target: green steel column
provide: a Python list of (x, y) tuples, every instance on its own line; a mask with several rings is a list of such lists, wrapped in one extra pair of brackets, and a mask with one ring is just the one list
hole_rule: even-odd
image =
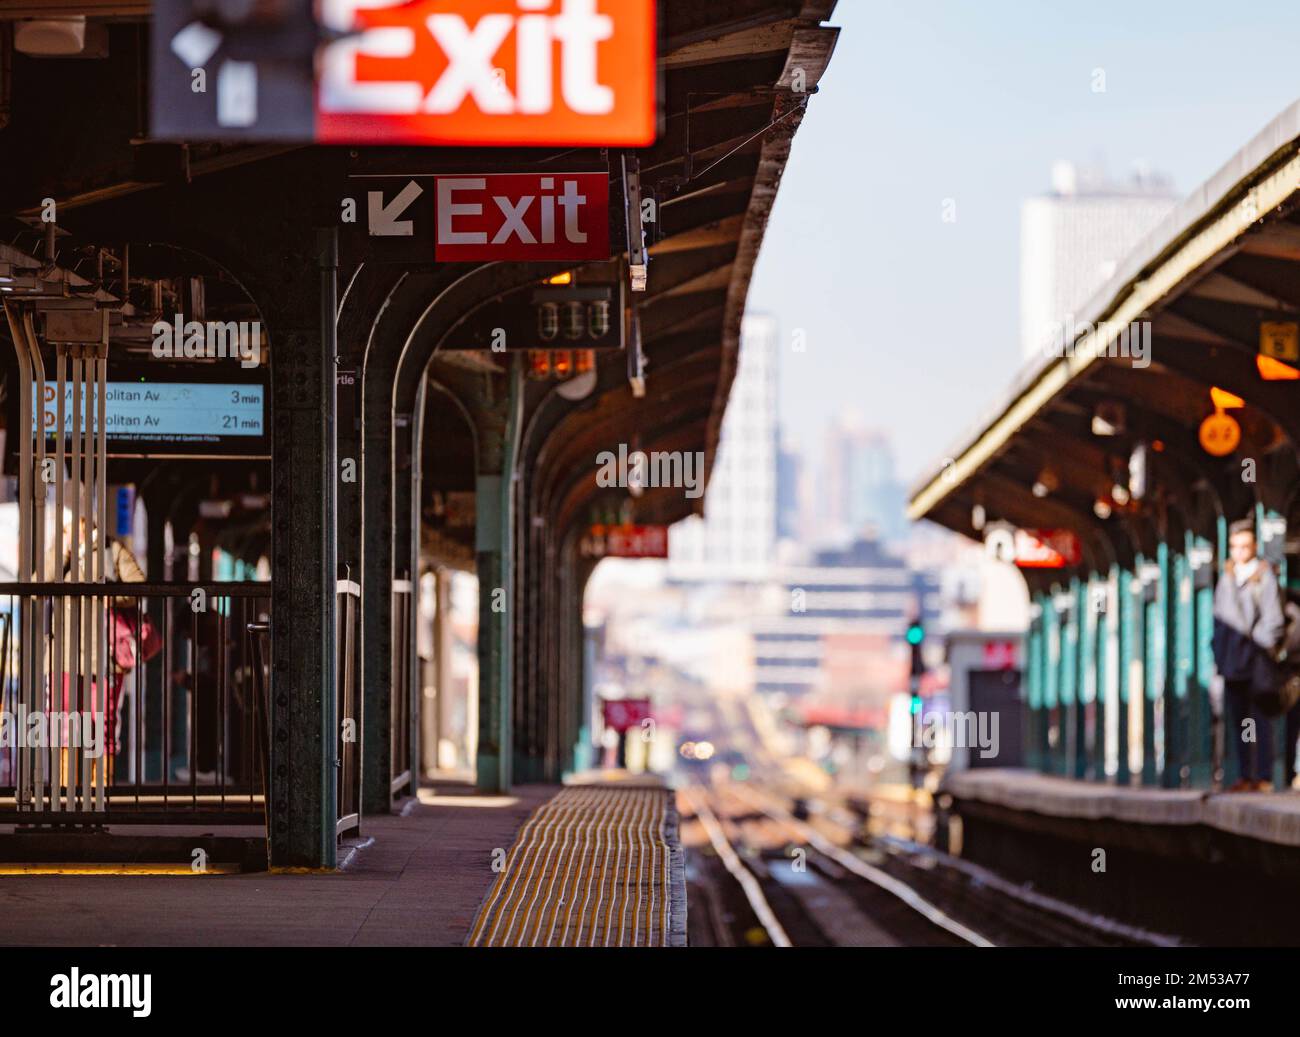
[(1189, 710), (1188, 759), (1191, 785), (1198, 787), (1209, 787), (1213, 779), (1213, 730), (1209, 690), (1214, 668), (1212, 649), (1213, 621), (1213, 598), (1215, 575), (1215, 554), (1209, 541), (1189, 534), (1188, 540), (1192, 582), (1191, 659), (1193, 669), (1189, 679)]
[[(1286, 525), (1285, 516), (1261, 504), (1257, 506), (1256, 527), (1261, 555), (1274, 567), (1280, 588), (1285, 588), (1287, 579), (1287, 565), (1285, 551)], [(1260, 733), (1260, 737), (1271, 737), (1274, 748), (1274, 771), (1272, 777), (1274, 787), (1279, 790), (1287, 787), (1285, 778), (1286, 770), (1285, 755), (1288, 751), (1294, 754), (1295, 746), (1285, 746), (1285, 716), (1280, 716), (1273, 719), (1265, 719), (1266, 730)]]
[(1088, 746), (1089, 739), (1088, 708), (1091, 700), (1092, 676), (1090, 672), (1094, 660), (1092, 634), (1092, 620), (1088, 597), (1091, 578), (1081, 579), (1076, 577), (1072, 584), (1074, 603), (1072, 614), (1072, 625), (1076, 642), (1075, 657), (1075, 703), (1073, 776), (1079, 780), (1087, 777), (1090, 765)]
[(1103, 582), (1097, 582), (1093, 591), (1094, 597), (1090, 610), (1093, 614), (1094, 632), (1094, 649), (1092, 657), (1093, 682), (1092, 695), (1094, 706), (1094, 743), (1092, 759), (1092, 777), (1099, 780), (1106, 780), (1107, 714), (1106, 701), (1110, 688), (1109, 659), (1109, 633), (1110, 611), (1113, 607), (1110, 595), (1114, 571), (1113, 567)]
[(594, 679), (596, 660), (596, 642), (594, 637), (588, 634), (579, 604), (579, 614), (575, 626), (575, 643), (572, 649), (579, 682), (580, 692), (578, 700), (578, 732), (575, 750), (575, 768), (580, 771), (596, 766), (600, 760), (593, 742)]
[(1165, 744), (1161, 785), (1171, 788), (1182, 787), (1190, 782), (1189, 747), (1189, 686), (1192, 668), (1192, 595), (1191, 572), (1185, 550), (1170, 550), (1166, 552), (1165, 579), (1167, 590), (1166, 624), (1169, 631), (1164, 696), (1165, 720), (1164, 726)]
[(1062, 653), (1062, 631), (1053, 593), (1050, 591), (1043, 596), (1043, 618), (1045, 634), (1045, 668), (1044, 699), (1045, 728), (1043, 742), (1045, 749), (1045, 771), (1049, 773), (1064, 773), (1059, 761), (1062, 744), (1059, 720), (1060, 688), (1060, 661)]
[[(1219, 704), (1220, 713), (1216, 725), (1218, 729), (1214, 750), (1218, 767), (1222, 771), (1221, 780), (1222, 787), (1228, 787), (1240, 777), (1233, 735), (1231, 710), (1225, 693)], [(1217, 558), (1220, 565), (1228, 556), (1228, 534), (1229, 518), (1224, 515), (1218, 515), (1216, 525)], [(1216, 567), (1215, 575), (1216, 581), (1220, 570)]]
[(1139, 602), (1135, 599), (1135, 575), (1127, 569), (1119, 568), (1117, 575), (1115, 606), (1118, 610), (1117, 621), (1118, 656), (1117, 683), (1118, 714), (1117, 721), (1117, 759), (1116, 780), (1119, 785), (1129, 785), (1132, 779), (1129, 750), (1131, 686), (1132, 661), (1135, 657), (1135, 633)]
[(1041, 738), (1046, 727), (1044, 713), (1044, 681), (1043, 677), (1044, 641), (1041, 596), (1035, 594), (1031, 602), (1031, 617), (1027, 640), (1025, 667), (1025, 697), (1027, 718), (1026, 745), (1026, 762), (1029, 769), (1040, 770), (1044, 768), (1045, 760)]
[(502, 793), (510, 789), (513, 746), (512, 715), (512, 607), (515, 601), (513, 543), (514, 509), (513, 476), (522, 411), (522, 395), (520, 357), (511, 356), (510, 385), (498, 471), (480, 471), (476, 481), (476, 558), (479, 587), (479, 736), (477, 758), (477, 787), (484, 793)]
[[(1143, 639), (1142, 652), (1144, 693), (1143, 702), (1143, 749), (1142, 782), (1145, 786), (1157, 784), (1160, 770), (1159, 750), (1163, 747), (1163, 736), (1156, 728), (1163, 719), (1163, 707), (1158, 712), (1156, 704), (1162, 701), (1165, 683), (1166, 628), (1164, 623), (1167, 591), (1165, 583), (1167, 545), (1163, 541), (1158, 545), (1153, 581), (1143, 580)], [(1154, 585), (1154, 594), (1147, 588)]]

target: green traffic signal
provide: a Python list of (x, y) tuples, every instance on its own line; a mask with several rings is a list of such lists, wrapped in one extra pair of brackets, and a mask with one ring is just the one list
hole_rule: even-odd
[(909, 627), (906, 634), (906, 639), (909, 644), (914, 646), (918, 646), (924, 641), (925, 633), (923, 625), (918, 622), (914, 622)]

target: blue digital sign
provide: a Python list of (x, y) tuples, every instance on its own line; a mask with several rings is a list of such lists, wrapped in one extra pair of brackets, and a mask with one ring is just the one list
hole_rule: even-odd
[[(114, 441), (161, 443), (214, 443), (231, 437), (258, 438), (265, 434), (265, 387), (261, 384), (110, 382), (106, 386), (106, 439)], [(44, 426), (51, 437), (58, 422), (56, 387), (47, 383), (43, 411)], [(73, 387), (65, 387), (64, 420), (65, 435), (72, 431)], [(81, 431), (85, 430), (85, 399), (81, 403)], [(99, 432), (98, 415), (91, 423), (91, 432)], [(97, 412), (99, 401), (95, 399), (92, 405)]]

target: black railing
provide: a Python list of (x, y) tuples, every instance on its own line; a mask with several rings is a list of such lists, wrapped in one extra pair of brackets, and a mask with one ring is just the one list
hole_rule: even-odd
[[(347, 579), (340, 579), (337, 584), (336, 639), (336, 713), (339, 731), (336, 745), (337, 789), (337, 807), (336, 834), (359, 833), (361, 813), (361, 759), (362, 707), (359, 688), (360, 658), (360, 586)], [(270, 626), (266, 623), (253, 623), (247, 628), (252, 641), (256, 689), (255, 700), (261, 708), (258, 718), (259, 729), (262, 733), (260, 758), (262, 776), (270, 773), (269, 749), (271, 728), (266, 708), (270, 678)]]
[[(271, 591), (268, 583), (45, 583), (0, 583), (0, 706), (8, 716), (10, 736), (0, 740), (0, 818), (29, 825), (104, 823), (263, 823), (265, 703), (257, 700), (266, 661), (255, 649), (250, 627), (266, 626), (270, 619)], [(40, 739), (28, 736), (43, 727)]]
[(360, 657), (360, 586), (347, 579), (340, 579), (338, 583), (336, 625), (337, 664), (336, 669), (338, 735), (338, 811), (337, 834), (360, 830), (361, 788), (362, 705), (359, 691)]
[(390, 794), (395, 797), (411, 785), (411, 662), (410, 651), (413, 616), (413, 601), (412, 582), (406, 579), (393, 581), (393, 593), (391, 631), (391, 672), (390, 727), (391, 777)]

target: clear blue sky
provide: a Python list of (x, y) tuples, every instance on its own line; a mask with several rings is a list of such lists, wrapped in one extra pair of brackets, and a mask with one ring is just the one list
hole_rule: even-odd
[[(1053, 4), (1023, 0), (841, 0), (833, 22), (843, 29), (835, 57), (797, 137), (751, 289), (750, 312), (770, 312), (781, 324), (780, 395), (783, 426), (816, 463), (826, 422), (839, 409), (856, 408), (891, 433), (902, 471), (909, 481), (943, 454), (1003, 393), (1018, 369), (1018, 246), (1020, 202), (1048, 188), (1050, 165), (1058, 158), (1105, 162), (1112, 175), (1126, 175), (1138, 159), (1172, 176), (1181, 195), (1206, 179), (1300, 93), (1296, 54), (1300, 38), (1300, 4), (1257, 0), (1243, 6), (1197, 0), (1106, 0)], [(806, 333), (806, 352), (793, 353), (790, 337), (797, 328)], [(957, 222), (941, 221), (945, 198), (956, 200)], [(1106, 93), (1092, 92), (1093, 69), (1105, 69)]]

